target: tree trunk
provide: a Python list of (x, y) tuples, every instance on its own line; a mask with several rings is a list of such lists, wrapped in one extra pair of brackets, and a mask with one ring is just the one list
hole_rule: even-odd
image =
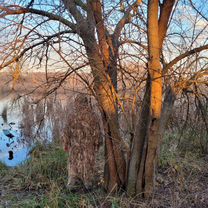
[(125, 182), (126, 168), (126, 164), (123, 151), (123, 145), (122, 138), (120, 137), (118, 120), (117, 107), (117, 97), (115, 88), (110, 76), (109, 77), (108, 71), (99, 52), (99, 48), (96, 43), (96, 41), (89, 42), (88, 38), (85, 43), (86, 47), (87, 54), (90, 61), (90, 65), (92, 70), (92, 72), (94, 79), (94, 88), (98, 102), (101, 107), (103, 111), (103, 120), (105, 128), (105, 142), (106, 148), (105, 146), (106, 152), (105, 154), (106, 158), (106, 165), (105, 169), (107, 172), (105, 179), (106, 189), (110, 192), (118, 190), (119, 188), (123, 188)]
[[(96, 91), (97, 96), (99, 100), (98, 100), (105, 114), (104, 122), (106, 126), (105, 131), (106, 136), (105, 139), (106, 149), (106, 153), (107, 159), (106, 157), (107, 165), (109, 166), (107, 170), (109, 170), (109, 181), (106, 182), (108, 191), (117, 190), (118, 188), (122, 188), (125, 182), (125, 165), (126, 167), (124, 156), (122, 138), (120, 137), (118, 121), (117, 114), (116, 99), (114, 93), (111, 93), (113, 89), (109, 87), (110, 80), (107, 82), (103, 80), (102, 83), (98, 83), (98, 85)], [(116, 173), (117, 174), (117, 178), (115, 180), (115, 178)], [(112, 168), (113, 172), (111, 170)]]
[(158, 143), (160, 140), (161, 135), (160, 134), (160, 122), (162, 106), (162, 88), (163, 84), (162, 79), (162, 68), (160, 62), (159, 34), (158, 27), (158, 7), (159, 3), (158, 0), (149, 0), (148, 3), (148, 46), (149, 60), (148, 67), (151, 78), (151, 92), (150, 115), (150, 123), (147, 135), (147, 154), (145, 164), (145, 170), (144, 174), (145, 180), (144, 193), (145, 197), (151, 196), (154, 186), (154, 178), (156, 161), (158, 150)]
[(141, 112), (141, 122), (146, 121), (141, 125), (145, 126), (139, 128), (139, 133), (136, 134), (138, 138), (134, 138), (135, 143), (133, 147), (131, 161), (130, 160), (128, 183), (128, 192), (132, 195), (144, 193), (144, 197), (150, 197), (153, 191), (156, 160), (158, 151), (158, 145), (161, 136), (160, 131), (160, 121), (162, 106), (162, 68), (160, 62), (160, 47), (158, 29), (158, 7), (159, 3), (158, 0), (149, 0), (148, 3), (148, 54), (149, 56), (148, 69), (150, 77), (150, 90), (146, 91), (150, 97), (150, 98), (145, 106), (143, 106), (143, 110), (144, 116)]
[(137, 122), (134, 136), (133, 141), (131, 153), (131, 157), (129, 162), (128, 177), (127, 193), (132, 196), (141, 191), (142, 191), (142, 185), (143, 185), (142, 181), (143, 181), (142, 176), (138, 178), (138, 173), (139, 175), (143, 174), (142, 168), (143, 166), (142, 161), (143, 163), (144, 153), (144, 148), (147, 131), (149, 121), (149, 117), (150, 95), (150, 77), (148, 76), (146, 84), (146, 89), (141, 109), (139, 118)]
[[(161, 138), (163, 138), (163, 137), (167, 123), (171, 115), (176, 98), (176, 97), (175, 93), (171, 86), (168, 86), (165, 93), (163, 104), (161, 117), (160, 126)], [(162, 142), (161, 140), (160, 143)]]
[(87, 54), (89, 59), (92, 72), (94, 79), (94, 88), (95, 92), (98, 102), (102, 109), (103, 113), (103, 120), (105, 128), (105, 153), (106, 159), (105, 176), (105, 180), (106, 187), (109, 192), (123, 187), (125, 182), (126, 170), (126, 165), (124, 157), (123, 148), (122, 138), (120, 137), (118, 117), (117, 106), (117, 54), (118, 50), (114, 47), (111, 36), (107, 32), (102, 14), (102, 6), (100, 1), (97, 0), (89, 2), (90, 11), (88, 17), (91, 21), (87, 23), (94, 29), (91, 22), (94, 20), (97, 33), (97, 41), (95, 37), (94, 30), (87, 32), (89, 28), (86, 28), (81, 35), (85, 45)]
[(111, 133), (107, 120), (107, 118), (104, 111), (103, 114), (103, 119), (104, 123), (105, 141), (105, 158), (104, 177), (104, 186), (106, 190), (110, 191), (114, 190), (119, 186), (120, 182), (118, 174), (116, 168), (116, 164), (113, 147), (113, 143), (111, 137)]

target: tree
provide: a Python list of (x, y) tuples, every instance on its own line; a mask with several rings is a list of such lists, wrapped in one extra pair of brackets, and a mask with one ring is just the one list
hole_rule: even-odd
[[(48, 59), (47, 53), (49, 46), (57, 53), (70, 70), (64, 76), (60, 83), (61, 83), (73, 72), (75, 72), (86, 64), (81, 65), (74, 70), (64, 51), (63, 46), (67, 46), (67, 38), (74, 42), (69, 47), (76, 48), (82, 47), (81, 52), (83, 58), (85, 55), (94, 79), (93, 92), (101, 108), (105, 130), (106, 167), (105, 168), (105, 187), (109, 192), (123, 188), (127, 190), (128, 194), (133, 195), (144, 192), (147, 197), (151, 195), (153, 191), (156, 162), (158, 155), (158, 151), (166, 122), (170, 114), (175, 99), (176, 93), (175, 87), (171, 83), (171, 76), (168, 74), (174, 72), (174, 66), (177, 69), (178, 64), (183, 61), (187, 63), (187, 58), (208, 49), (208, 45), (206, 41), (200, 47), (194, 47), (197, 38), (205, 31), (206, 27), (202, 28), (199, 33), (193, 35), (192, 43), (189, 48), (186, 46), (184, 51), (179, 51), (174, 58), (169, 60), (164, 51), (165, 46), (175, 49), (167, 32), (171, 25), (174, 15), (178, 15), (176, 11), (179, 11), (178, 3), (174, 0), (166, 0), (162, 1), (156, 0), (142, 1), (121, 1), (116, 2), (104, 1), (103, 4), (98, 0), (80, 1), (82, 0), (62, 0), (60, 4), (54, 1), (49, 2), (44, 8), (35, 1), (27, 2), (17, 1), (16, 4), (10, 5), (3, 3), (0, 7), (0, 17), (11, 23), (12, 19), (6, 19), (6, 17), (13, 16), (19, 17), (19, 21), (14, 21), (13, 27), (17, 27), (14, 47), (8, 49), (7, 54), (3, 56), (3, 61), (0, 68), (6, 67), (15, 62), (17, 63), (31, 51), (40, 46), (44, 46), (46, 54), (46, 66)], [(130, 43), (139, 46), (143, 53), (143, 57), (148, 57), (144, 61), (146, 65), (147, 76), (146, 81), (146, 91), (144, 95), (142, 107), (138, 119), (130, 150), (126, 149), (126, 144), (120, 134), (119, 128), (118, 109), (118, 99), (119, 95), (118, 88), (118, 78), (119, 68), (118, 63), (120, 56), (119, 50), (121, 46)], [(34, 16), (43, 17), (40, 21), (34, 22), (26, 34), (22, 34), (28, 23), (27, 19)], [(136, 28), (136, 34), (142, 34), (145, 36), (139, 40), (134, 38), (131, 30), (127, 36), (125, 28)], [(41, 35), (42, 31), (37, 32), (36, 29), (41, 26), (45, 26), (48, 30), (49, 35)], [(33, 40), (33, 44), (28, 46), (27, 38), (32, 34), (38, 37)], [(50, 29), (55, 23), (53, 22), (58, 22), (59, 26), (55, 28), (55, 33)], [(163, 101), (163, 92), (168, 84), (165, 98)], [(180, 29), (180, 25), (175, 28), (174, 32), (177, 34)], [(203, 12), (196, 11), (197, 15), (201, 17)], [(55, 44), (60, 44), (61, 41), (65, 43), (61, 46), (55, 46)], [(112, 12), (120, 18), (111, 17)], [(112, 26), (108, 27), (109, 20), (113, 22)], [(131, 159), (125, 158), (127, 151)], [(141, 53), (141, 51), (133, 50), (134, 53)], [(21, 40), (16, 37), (24, 36)], [(120, 11), (116, 10), (120, 5)], [(42, 42), (37, 40), (43, 38)], [(86, 50), (82, 52), (83, 47)]]

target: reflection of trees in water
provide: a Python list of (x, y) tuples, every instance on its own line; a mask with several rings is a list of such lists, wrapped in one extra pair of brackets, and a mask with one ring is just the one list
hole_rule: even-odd
[(2, 112), (2, 116), (4, 123), (5, 123), (9, 122), (7, 120), (7, 108), (9, 107), (5, 106)]
[(22, 116), (21, 127), (22, 127), (21, 131), (25, 141), (28, 143), (32, 143), (37, 141), (42, 142), (49, 142), (52, 138), (57, 139), (61, 138), (60, 137), (61, 131), (64, 125), (65, 113), (65, 109), (60, 100), (55, 97), (55, 96), (52, 95), (42, 100), (37, 103), (32, 102), (29, 97), (25, 97), (22, 106)]
[(9, 150), (11, 151), (8, 151), (9, 155), (9, 159), (8, 157), (9, 160), (13, 160), (14, 156), (14, 155), (13, 151)]
[(52, 138), (53, 136), (54, 140), (58, 140), (60, 138), (61, 132), (62, 127), (63, 129), (63, 125), (65, 118), (64, 120), (65, 111), (64, 113), (64, 108), (60, 100), (56, 99), (56, 98), (54, 95), (53, 97), (49, 97), (49, 99), (47, 101), (47, 106), (48, 116), (51, 126), (52, 134)]
[(27, 98), (25, 98), (22, 105), (22, 113), (21, 130), (22, 134), (24, 138), (27, 142), (29, 142), (31, 141), (33, 137), (34, 121), (34, 113), (33, 104), (32, 106)]

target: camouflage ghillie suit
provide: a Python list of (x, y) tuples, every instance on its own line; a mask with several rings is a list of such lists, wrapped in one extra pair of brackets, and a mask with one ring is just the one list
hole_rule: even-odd
[(95, 174), (95, 167), (96, 153), (98, 152), (100, 140), (100, 135), (98, 118), (96, 118), (95, 114), (88, 103), (87, 97), (82, 95), (78, 95), (75, 100), (73, 110), (68, 116), (68, 120), (67, 124), (64, 138), (64, 142), (65, 150), (69, 152), (68, 171), (68, 189), (74, 189), (78, 181), (82, 181), (86, 188), (91, 188)]

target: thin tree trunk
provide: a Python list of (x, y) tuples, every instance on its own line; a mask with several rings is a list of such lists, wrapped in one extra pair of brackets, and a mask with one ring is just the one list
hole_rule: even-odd
[(120, 188), (122, 188), (125, 182), (126, 168), (126, 164), (123, 151), (122, 140), (120, 136), (119, 130), (117, 109), (116, 96), (116, 92), (114, 86), (110, 77), (108, 73), (107, 74), (108, 70), (103, 62), (103, 60), (99, 54), (99, 49), (97, 45), (96, 46), (96, 41), (92, 42), (93, 41), (86, 40), (86, 45), (87, 45), (86, 49), (90, 63), (94, 79), (94, 89), (99, 103), (105, 115), (103, 121), (105, 126), (106, 126), (105, 130), (106, 140), (105, 142), (106, 146), (106, 161), (107, 161), (105, 169), (109, 172), (105, 178), (107, 180), (105, 183), (107, 187), (106, 187), (109, 192), (114, 191)]
[[(107, 126), (106, 131), (106, 149), (107, 151), (106, 156), (109, 158), (106, 158), (108, 161), (113, 160), (115, 161), (115, 166), (117, 166), (112, 169), (115, 169), (118, 176), (118, 178), (116, 182), (116, 184), (112, 185), (111, 181), (107, 184), (111, 184), (108, 188), (108, 191), (112, 191), (112, 187), (116, 189), (118, 188), (122, 188), (124, 184), (125, 180), (125, 162), (123, 150), (122, 139), (119, 134), (119, 129), (117, 115), (115, 99), (113, 101), (113, 95), (108, 96), (110, 95), (109, 89), (107, 89), (108, 83), (107, 85), (106, 83), (104, 88), (102, 87), (96, 90), (99, 95), (99, 101), (106, 115), (106, 119), (103, 121), (105, 122)], [(109, 169), (109, 176), (111, 173), (110, 167), (109, 165), (108, 171)], [(108, 164), (111, 165), (114, 164), (109, 162)], [(111, 179), (111, 175), (110, 177), (110, 181)]]
[(146, 89), (141, 109), (139, 118), (137, 122), (136, 128), (133, 141), (131, 153), (131, 157), (129, 162), (128, 177), (127, 193), (130, 195), (134, 195), (138, 193), (136, 189), (140, 190), (141, 192), (141, 186), (139, 189), (139, 184), (140, 182), (142, 187), (142, 175), (141, 178), (137, 174), (141, 175), (143, 173), (142, 168), (143, 164), (142, 166), (141, 162), (144, 155), (144, 147), (147, 130), (148, 126), (149, 119), (149, 115), (150, 95), (150, 77), (148, 76), (146, 84)]
[(160, 62), (160, 56), (164, 39), (166, 36), (168, 26), (168, 22), (175, 2), (175, 0), (169, 0), (165, 1), (160, 8), (160, 15), (158, 15), (159, 5), (159, 0), (149, 0), (148, 3), (148, 54), (149, 58), (148, 65), (148, 69), (150, 76), (150, 90), (148, 94), (151, 97), (147, 105), (143, 107), (141, 114), (141, 122), (137, 128), (138, 133), (135, 134), (134, 140), (129, 167), (128, 176), (128, 181), (127, 192), (131, 195), (139, 194), (143, 192), (145, 197), (151, 196), (153, 191), (154, 185), (154, 181), (156, 161), (158, 154), (158, 147), (160, 143), (164, 130), (166, 123), (171, 111), (172, 106), (174, 102), (174, 97), (169, 97), (168, 104), (163, 106), (165, 111), (162, 115), (165, 120), (161, 120), (162, 106), (162, 93), (163, 89), (162, 68)]
[(116, 168), (116, 163), (114, 155), (113, 145), (111, 137), (110, 132), (109, 126), (108, 126), (105, 113), (104, 114), (103, 112), (104, 116), (103, 120), (105, 120), (104, 124), (105, 124), (104, 128), (105, 128), (104, 132), (108, 134), (106, 135), (105, 136), (105, 159), (104, 176), (104, 185), (105, 189), (110, 191), (116, 189), (119, 185), (120, 183), (118, 174)]
[(112, 189), (122, 188), (125, 182), (126, 171), (125, 169), (126, 165), (124, 157), (122, 142), (122, 138), (120, 137), (119, 128), (117, 105), (117, 51), (114, 47), (112, 42), (112, 38), (107, 32), (102, 14), (102, 6), (100, 1), (96, 0), (88, 3), (90, 9), (88, 17), (95, 21), (95, 26), (97, 33), (97, 41), (93, 31), (91, 31), (91, 38), (89, 41), (89, 33), (86, 37), (86, 31), (83, 32), (82, 38), (85, 44), (88, 57), (89, 58), (93, 76), (94, 78), (94, 87), (97, 98), (100, 105), (105, 115), (103, 121), (105, 126), (106, 126), (105, 130), (106, 138), (105, 142), (106, 146), (105, 148), (106, 152), (106, 165), (109, 167), (105, 167), (105, 175), (106, 183), (108, 191), (112, 191)]
[[(160, 124), (160, 126), (161, 137), (162, 139), (165, 131), (166, 126), (171, 115), (176, 98), (175, 92), (174, 91), (171, 86), (168, 86), (166, 90), (164, 99), (163, 103), (161, 119)], [(161, 140), (160, 143), (162, 142)]]
[(161, 136), (160, 133), (160, 122), (162, 106), (162, 88), (163, 84), (162, 79), (162, 68), (160, 62), (160, 55), (158, 23), (158, 12), (159, 0), (149, 0), (148, 3), (148, 43), (149, 49), (148, 47), (149, 59), (148, 68), (150, 73), (151, 79), (151, 93), (150, 116), (150, 123), (147, 135), (148, 139), (147, 140), (147, 154), (145, 164), (145, 174), (144, 172), (145, 181), (144, 194), (146, 198), (152, 195), (154, 186), (155, 167), (156, 163), (158, 144)]

